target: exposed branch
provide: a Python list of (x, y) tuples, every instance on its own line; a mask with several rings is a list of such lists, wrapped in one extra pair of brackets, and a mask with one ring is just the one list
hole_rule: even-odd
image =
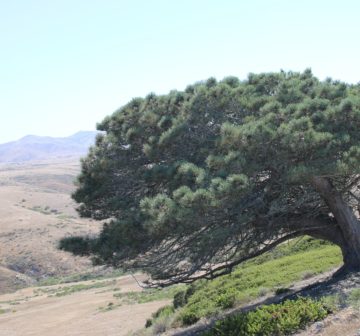
[(318, 226), (311, 226), (285, 235), (268, 244), (263, 248), (252, 253), (249, 253), (245, 256), (237, 259), (229, 263), (222, 264), (215, 267), (201, 268), (199, 272), (195, 272), (191, 274), (191, 272), (183, 272), (182, 274), (178, 273), (177, 275), (173, 274), (169, 280), (148, 282), (150, 287), (164, 287), (175, 284), (182, 283), (191, 283), (200, 279), (212, 279), (231, 273), (234, 267), (244, 262), (268, 252), (278, 245), (291, 239), (307, 234), (314, 237), (328, 240), (339, 244), (341, 243), (339, 235), (340, 232), (334, 222), (329, 222), (325, 223), (321, 218), (316, 220), (307, 220), (310, 222), (317, 222)]

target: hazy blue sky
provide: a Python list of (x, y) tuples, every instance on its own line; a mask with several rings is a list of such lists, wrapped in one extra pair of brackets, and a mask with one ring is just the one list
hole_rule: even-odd
[(219, 79), (231, 74), (245, 79), (249, 72), (277, 71), (281, 69), (299, 71), (311, 66), (315, 75), (322, 79), (329, 77), (355, 83), (360, 82), (360, 0), (354, 0), (133, 0), (0, 0), (0, 110), (1, 116), (0, 143), (16, 139), (28, 134), (63, 136), (69, 135), (77, 131), (94, 129), (96, 123), (135, 96), (143, 96), (150, 92), (165, 93), (172, 89), (183, 90), (187, 84), (213, 76)]

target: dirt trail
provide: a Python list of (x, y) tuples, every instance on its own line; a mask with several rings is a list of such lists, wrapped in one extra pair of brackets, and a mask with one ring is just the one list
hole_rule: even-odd
[(17, 292), (0, 296), (0, 308), (8, 311), (0, 315), (0, 336), (55, 336), (62, 335), (81, 336), (97, 336), (101, 335), (108, 336), (124, 336), (143, 327), (147, 318), (160, 307), (168, 303), (167, 301), (156, 301), (143, 304), (124, 305), (105, 312), (98, 309), (107, 306), (111, 302), (115, 304), (114, 291), (119, 292), (139, 291), (141, 289), (130, 275), (113, 280), (90, 281), (75, 283), (78, 285), (105, 284), (101, 287), (89, 289), (58, 297), (54, 295), (66, 287), (71, 288), (74, 284), (23, 289)]

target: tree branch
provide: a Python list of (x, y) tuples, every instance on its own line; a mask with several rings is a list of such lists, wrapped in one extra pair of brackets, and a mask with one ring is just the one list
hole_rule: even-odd
[(283, 236), (267, 244), (261, 249), (248, 254), (245, 256), (235, 260), (229, 263), (221, 264), (213, 268), (212, 267), (202, 268), (197, 272), (189, 271), (176, 274), (178, 275), (173, 274), (170, 279), (163, 281), (162, 280), (158, 281), (149, 282), (149, 287), (164, 287), (180, 283), (191, 283), (200, 279), (212, 279), (231, 273), (234, 267), (244, 262), (268, 252), (278, 245), (288, 240), (308, 234), (309, 235), (318, 238), (325, 239), (337, 244), (341, 244), (341, 235), (339, 235), (340, 231), (333, 221), (329, 217), (327, 221), (322, 218), (316, 220), (312, 219), (304, 219), (296, 221), (296, 222), (303, 225), (298, 227), (304, 227), (304, 222), (316, 224), (318, 225), (308, 226), (301, 230), (298, 230)]

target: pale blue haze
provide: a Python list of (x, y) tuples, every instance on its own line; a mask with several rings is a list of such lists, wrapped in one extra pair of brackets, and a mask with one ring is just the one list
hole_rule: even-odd
[(165, 93), (172, 89), (183, 90), (187, 84), (213, 76), (219, 79), (229, 75), (245, 78), (249, 72), (277, 71), (281, 69), (299, 71), (311, 66), (315, 75), (322, 79), (328, 76), (354, 84), (360, 81), (360, 1), (356, 0), (206, 0), (161, 0), (123, 1), (95, 0), (0, 0), (0, 143), (17, 139), (27, 134), (66, 136), (81, 130), (93, 130), (96, 123), (135, 96), (143, 96), (150, 92)]

